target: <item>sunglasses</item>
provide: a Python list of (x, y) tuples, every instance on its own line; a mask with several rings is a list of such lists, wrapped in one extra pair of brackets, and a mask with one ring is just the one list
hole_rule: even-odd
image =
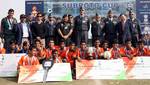
[(43, 17), (41, 16), (36, 16), (39, 17)]

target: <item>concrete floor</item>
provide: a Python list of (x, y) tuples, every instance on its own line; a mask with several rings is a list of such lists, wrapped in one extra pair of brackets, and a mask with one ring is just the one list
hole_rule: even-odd
[[(75, 81), (67, 82), (47, 82), (47, 84), (46, 85), (150, 85), (150, 80), (73, 80)], [(45, 85), (43, 83), (38, 83), (24, 84), (19, 84), (17, 83), (17, 79), (15, 78), (0, 78), (0, 85)]]

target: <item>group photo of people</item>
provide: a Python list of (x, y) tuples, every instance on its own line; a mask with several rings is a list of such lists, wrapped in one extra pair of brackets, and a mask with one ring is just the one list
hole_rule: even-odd
[[(10, 8), (8, 11), (8, 15), (1, 20), (1, 34), (0, 32), (1, 39), (0, 46), (1, 46), (0, 50), (0, 54), (9, 54), (22, 53), (26, 53), (27, 55), (21, 57), (18, 63), (18, 69), (19, 66), (34, 65), (42, 64), (43, 60), (52, 60), (56, 63), (70, 63), (71, 67), (74, 76), (75, 78), (75, 61), (87, 60), (92, 60), (105, 59), (103, 60), (117, 59), (123, 57), (127, 57), (131, 59), (138, 56), (150, 56), (149, 41), (147, 45), (147, 40), (150, 39), (150, 35), (143, 36), (141, 28), (140, 23), (136, 17), (136, 14), (131, 10), (127, 13), (122, 13), (118, 16), (113, 15), (113, 10), (108, 10), (107, 16), (103, 17), (98, 13), (95, 13), (95, 16), (90, 17), (86, 14), (86, 10), (82, 7), (79, 8), (80, 14), (74, 17), (72, 14), (65, 14), (61, 17), (57, 17), (51, 13), (46, 17), (44, 13), (40, 12), (34, 13), (34, 16), (32, 16), (32, 13), (27, 15), (23, 14), (20, 14), (20, 21), (17, 21), (15, 17), (14, 18), (15, 10)], [(88, 39), (88, 34), (89, 30), (93, 36), (91, 40)]]

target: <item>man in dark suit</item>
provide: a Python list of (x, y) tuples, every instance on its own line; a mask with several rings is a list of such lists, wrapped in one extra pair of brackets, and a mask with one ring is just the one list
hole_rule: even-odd
[(128, 21), (130, 24), (131, 26), (131, 30), (130, 28), (132, 35), (132, 44), (135, 48), (137, 46), (138, 42), (142, 37), (142, 35), (139, 21), (136, 19), (135, 15), (131, 10), (129, 13), (129, 17)]
[(1, 29), (2, 33), (1, 34), (3, 35), (5, 43), (4, 41), (4, 48), (6, 48), (6, 50), (9, 46), (10, 41), (15, 40), (15, 36), (14, 29), (15, 24), (17, 24), (17, 22), (16, 18), (12, 17), (14, 16), (14, 10), (13, 9), (9, 9), (8, 12), (8, 16), (2, 19), (1, 22)]
[(97, 39), (101, 41), (103, 40), (102, 28), (103, 30), (104, 24), (102, 20), (101, 21), (101, 16), (96, 13), (96, 14), (92, 23), (91, 26), (92, 40), (92, 44), (94, 45), (96, 39), (97, 41)]
[(84, 10), (82, 6), (80, 9), (80, 15), (76, 16), (75, 19), (74, 24), (75, 22), (74, 27), (75, 25), (75, 30), (74, 28), (76, 35), (76, 45), (79, 46), (81, 41), (86, 41), (84, 42), (88, 43), (88, 33), (90, 26), (90, 22), (88, 16), (85, 15), (85, 8)]
[(18, 45), (22, 45), (24, 41), (26, 41), (31, 44), (33, 44), (32, 39), (32, 34), (30, 29), (30, 25), (26, 22), (26, 15), (22, 14), (20, 16), (20, 23), (18, 23), (15, 27), (16, 36), (16, 40)]
[(116, 26), (117, 36), (119, 43), (120, 44), (125, 44), (126, 39), (127, 40), (131, 40), (131, 33), (130, 29), (131, 27), (128, 21), (127, 22), (127, 17), (123, 14), (122, 14), (118, 17), (120, 17), (120, 22), (118, 22)]
[(113, 14), (111, 9), (110, 11), (109, 9), (107, 17), (104, 21), (105, 24), (103, 30), (102, 30), (105, 36), (105, 40), (107, 40), (108, 41), (110, 45), (109, 45), (111, 48), (113, 40), (116, 38), (116, 28), (115, 28), (117, 21), (113, 18)]

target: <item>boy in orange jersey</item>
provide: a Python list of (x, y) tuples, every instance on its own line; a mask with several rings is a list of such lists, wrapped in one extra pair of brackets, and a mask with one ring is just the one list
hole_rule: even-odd
[(127, 40), (124, 48), (123, 46), (120, 50), (121, 55), (124, 57), (129, 57), (127, 58), (131, 59), (136, 56), (136, 51), (134, 47), (132, 47), (132, 45), (131, 40)]
[(77, 47), (76, 49), (75, 43), (71, 42), (69, 46), (69, 48), (66, 53), (66, 57), (68, 64), (69, 62), (71, 66), (72, 74), (73, 78), (75, 78), (75, 72), (76, 74), (75, 70), (76, 71), (75, 67), (76, 69), (75, 64), (76, 59), (77, 60), (80, 61), (79, 53), (79, 49)]
[(36, 47), (31, 47), (29, 50), (27, 55), (21, 57), (21, 58), (18, 63), (18, 67), (21, 66), (35, 65), (39, 65), (39, 61), (36, 56), (37, 52), (37, 51)]
[(35, 40), (35, 44), (37, 51), (37, 57), (39, 60), (40, 64), (42, 64), (43, 60), (45, 60), (47, 55), (47, 51), (46, 50), (43, 46), (40, 40)]
[(110, 50), (111, 55), (110, 59), (116, 59), (121, 58), (120, 49), (119, 47), (118, 40), (114, 40), (112, 44), (112, 48)]
[(139, 56), (150, 56), (150, 50), (148, 48), (144, 47), (144, 42), (143, 41), (139, 41), (138, 43), (138, 47), (136, 49), (136, 55)]
[(95, 47), (93, 49), (93, 54), (92, 52), (93, 59), (101, 59), (103, 55), (104, 51), (103, 48), (100, 47), (100, 43), (101, 44), (99, 40), (97, 40), (99, 39), (95, 40)]
[(79, 51), (79, 55), (81, 59), (88, 59), (88, 49), (87, 45), (85, 41), (81, 41)]
[(52, 52), (52, 56), (51, 57), (50, 56), (48, 60), (53, 60), (55, 64), (56, 63), (62, 63), (62, 60), (58, 53), (58, 50), (54, 49)]
[(66, 57), (66, 53), (69, 48), (70, 47), (66, 47), (64, 40), (61, 40), (59, 46), (59, 50), (58, 48), (59, 55), (62, 59), (63, 62), (67, 62)]
[(48, 58), (52, 56), (52, 50), (56, 49), (57, 50), (58, 50), (58, 46), (55, 46), (54, 41), (55, 40), (50, 40), (48, 44), (47, 53), (47, 57), (45, 58)]

